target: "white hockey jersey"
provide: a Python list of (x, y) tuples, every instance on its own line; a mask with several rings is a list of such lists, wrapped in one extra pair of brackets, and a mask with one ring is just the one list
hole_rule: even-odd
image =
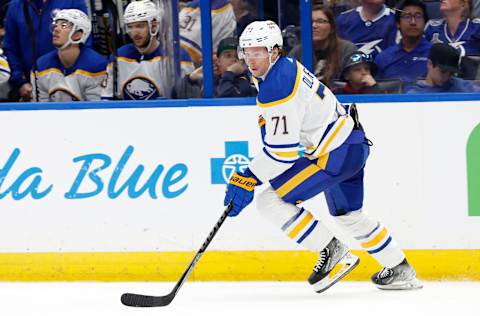
[[(117, 98), (129, 100), (145, 100), (154, 99), (162, 97), (169, 97), (174, 83), (172, 76), (168, 71), (167, 66), (167, 59), (160, 47), (150, 54), (142, 55), (137, 49), (134, 44), (128, 44), (123, 46), (118, 50), (117, 65)], [(113, 55), (107, 68), (108, 78), (102, 93), (102, 99), (107, 100), (114, 98), (113, 93), (114, 80), (113, 71)], [(181, 70), (182, 76), (191, 72), (194, 70), (194, 66), (187, 52), (181, 49)]]
[(66, 68), (59, 59), (57, 50), (48, 53), (39, 58), (37, 62), (38, 69), (36, 79), (32, 71), (31, 76), (31, 82), (33, 86), (34, 99), (35, 101), (38, 93), (38, 100), (42, 102), (57, 102), (80, 101), (87, 101), (100, 100), (101, 94), (101, 83), (106, 79), (106, 72), (107, 58), (94, 50), (84, 46), (80, 46), (80, 54), (75, 63), (72, 67)]
[[(182, 9), (179, 13), (180, 43), (181, 47), (188, 52), (195, 63), (200, 63), (202, 58), (202, 43), (201, 28), (200, 5), (200, 0), (194, 0), (187, 6)], [(228, 0), (212, 0), (211, 4), (212, 14), (212, 42), (213, 52), (215, 52), (220, 41), (224, 38), (233, 36), (236, 28), (236, 20), (232, 6)]]
[(257, 103), (261, 112), (261, 118), (259, 122), (262, 129), (264, 148), (251, 162), (249, 167), (252, 171), (261, 181), (265, 182), (274, 178), (289, 168), (301, 155), (311, 159), (321, 158), (342, 144), (350, 134), (353, 129), (354, 121), (329, 89), (322, 84), (317, 78), (300, 63), (291, 58), (281, 57), (272, 67), (264, 79), (254, 77), (254, 82), (258, 90)]

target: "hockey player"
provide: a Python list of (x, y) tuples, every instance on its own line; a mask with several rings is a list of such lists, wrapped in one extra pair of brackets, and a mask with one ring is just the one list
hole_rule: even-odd
[(107, 59), (92, 49), (83, 45), (91, 32), (91, 21), (85, 13), (77, 9), (65, 9), (56, 12), (51, 26), (52, 34), (52, 43), (57, 49), (44, 55), (38, 59), (38, 70), (36, 74), (32, 72), (31, 78), (35, 100), (44, 101), (89, 101), (100, 100), (101, 92), (101, 84), (106, 78)]
[[(200, 9), (199, 0), (195, 0), (181, 10), (179, 14), (179, 21), (181, 45), (190, 55), (193, 61), (198, 64), (202, 61), (202, 47)], [(212, 14), (212, 44), (214, 53), (215, 53), (219, 43), (224, 38), (233, 36), (236, 29), (236, 21), (232, 6), (229, 2), (229, 0), (212, 0), (211, 6)]]
[[(300, 204), (324, 191), (330, 213), (343, 229), (358, 240), (362, 248), (374, 257), (384, 268), (373, 275), (372, 280), (380, 289), (409, 289), (421, 287), (414, 270), (407, 262), (404, 254), (398, 247), (385, 227), (362, 211), (363, 195), (363, 171), (369, 152), (369, 143), (356, 114), (355, 106), (344, 106), (338, 102), (334, 94), (300, 63), (291, 58), (281, 57), (281, 50), (283, 42), (279, 27), (273, 21), (256, 21), (247, 26), (240, 38), (240, 50), (254, 78), (258, 92), (257, 104), (261, 113), (259, 121), (264, 146), (246, 168), (233, 174), (228, 184), (224, 204), (233, 203), (229, 216), (237, 216), (253, 199), (255, 186), (265, 183), (268, 187), (257, 196), (257, 207), (262, 214), (294, 241), (312, 251), (319, 252), (319, 258), (308, 280), (318, 293), (326, 290), (358, 264), (359, 258), (350, 253), (348, 247), (334, 237), (328, 228)], [(335, 266), (339, 266), (338, 272), (331, 272)]]
[[(114, 64), (115, 59), (113, 55), (107, 68), (108, 76), (107, 83), (102, 93), (102, 99), (117, 99), (144, 100), (170, 96), (174, 81), (167, 73), (167, 66), (168, 58), (162, 50), (158, 36), (161, 25), (159, 19), (163, 14), (152, 1), (148, 0), (131, 2), (126, 8), (124, 14), (124, 23), (132, 43), (119, 48), (116, 60), (117, 64)], [(194, 66), (187, 52), (181, 49), (181, 64), (182, 76), (193, 71)]]

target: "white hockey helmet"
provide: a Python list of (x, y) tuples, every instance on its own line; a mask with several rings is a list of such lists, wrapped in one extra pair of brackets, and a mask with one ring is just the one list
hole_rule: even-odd
[(131, 23), (138, 22), (143, 22), (145, 21), (150, 23), (154, 20), (158, 20), (160, 14), (159, 10), (155, 4), (155, 3), (149, 0), (141, 0), (139, 1), (134, 1), (128, 4), (125, 10), (124, 15), (124, 22), (126, 25)]
[(242, 33), (239, 39), (239, 46), (242, 52), (244, 48), (251, 47), (266, 47), (270, 55), (275, 47), (282, 48), (283, 44), (283, 38), (279, 26), (273, 21), (268, 20), (266, 21), (255, 21), (249, 24)]
[[(72, 30), (69, 35), (68, 41), (62, 47), (62, 49), (66, 47), (70, 44), (78, 44), (85, 43), (90, 34), (92, 29), (92, 25), (90, 20), (88, 16), (82, 11), (77, 9), (65, 9), (54, 12), (53, 19), (53, 25), (59, 20), (65, 20), (73, 24)], [(78, 31), (82, 31), (82, 37), (78, 40), (74, 41), (72, 38), (73, 34)]]

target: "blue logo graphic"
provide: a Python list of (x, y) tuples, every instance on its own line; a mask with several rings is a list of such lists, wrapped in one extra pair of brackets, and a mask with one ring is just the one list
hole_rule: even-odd
[(225, 142), (225, 158), (211, 158), (211, 184), (226, 184), (230, 178), (232, 174), (236, 171), (240, 171), (242, 172), (247, 168), (249, 163), (253, 158), (248, 155), (248, 141), (233, 141), (229, 142)]

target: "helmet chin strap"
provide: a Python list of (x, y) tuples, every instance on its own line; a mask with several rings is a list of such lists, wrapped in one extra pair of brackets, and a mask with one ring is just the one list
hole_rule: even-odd
[(72, 29), (69, 34), (68, 39), (60, 48), (57, 49), (62, 50), (63, 50), (67, 48), (73, 44), (80, 44), (82, 39), (81, 38), (78, 40), (74, 41), (72, 40), (72, 36), (78, 31), (73, 28)]

